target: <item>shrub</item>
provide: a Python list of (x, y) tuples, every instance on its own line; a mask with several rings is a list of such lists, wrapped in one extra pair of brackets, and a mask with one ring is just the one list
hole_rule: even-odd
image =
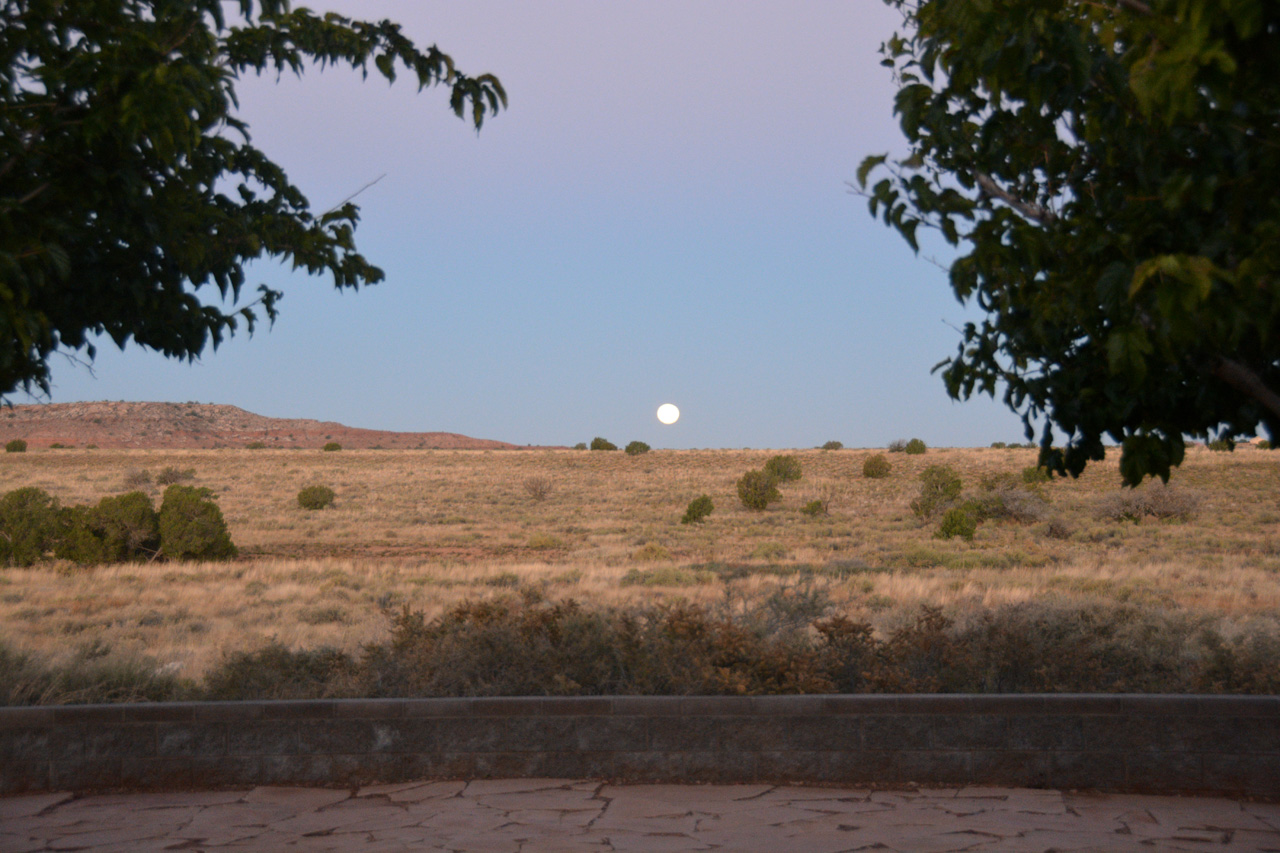
[(297, 502), (300, 507), (307, 510), (319, 510), (331, 505), (335, 499), (336, 495), (332, 489), (323, 485), (312, 485), (301, 489), (297, 495)]
[(690, 502), (683, 517), (681, 519), (681, 524), (700, 523), (714, 511), (714, 505), (712, 499), (707, 495), (703, 495)]
[(1021, 471), (1021, 481), (1025, 484), (1030, 485), (1051, 482), (1051, 473), (1044, 466), (1028, 466)]
[(865, 478), (879, 479), (888, 477), (892, 469), (892, 465), (883, 454), (874, 454), (866, 459), (863, 464), (862, 473)]
[(572, 449), (577, 450), (584, 451), (588, 449), (588, 445), (584, 442), (580, 442), (575, 444)]
[(152, 478), (149, 472), (143, 469), (132, 469), (125, 473), (123, 481), (125, 489), (132, 491), (148, 487), (152, 484)]
[(604, 438), (600, 437), (595, 437), (590, 444), (590, 450), (597, 451), (615, 451), (618, 449), (616, 445)]
[(1095, 517), (1103, 520), (1140, 522), (1145, 516), (1163, 520), (1189, 521), (1198, 509), (1199, 496), (1157, 481), (1153, 481), (1140, 488), (1127, 488), (1118, 493), (1107, 495), (1095, 505)]
[(1255, 443), (1255, 448), (1263, 450), (1270, 450), (1273, 446), (1269, 440), (1263, 439)]
[(1004, 449), (1008, 446), (1005, 442), (1001, 441), (991, 442), (990, 448), (995, 449)]
[(626, 445), (624, 452), (628, 455), (640, 455), (648, 452), (652, 449), (648, 444), (638, 440), (633, 441)]
[(117, 496), (109, 496), (102, 498), (97, 506), (88, 512), (89, 524), (102, 542), (103, 562), (120, 562), (142, 560), (155, 556), (160, 546), (158, 515), (149, 496), (140, 491), (133, 491)]
[(231, 540), (220, 509), (213, 500), (210, 489), (171, 484), (164, 493), (159, 516), (161, 551), (166, 557), (176, 560), (222, 560), (234, 558), (238, 552)]
[(167, 466), (156, 476), (155, 481), (158, 485), (166, 486), (181, 482), (185, 480), (191, 480), (195, 478), (196, 474), (195, 469), (191, 468), (187, 469), (179, 469), (174, 466)]
[(904, 452), (911, 455), (920, 455), (926, 453), (927, 447), (923, 440), (916, 438), (912, 438), (904, 448)]
[(1207, 442), (1206, 446), (1209, 450), (1219, 452), (1232, 452), (1236, 444), (1232, 439), (1218, 439)]
[(342, 448), (339, 442), (331, 441), (323, 445), (322, 450), (326, 452), (331, 452), (340, 451)]
[(565, 543), (560, 539), (554, 535), (543, 532), (536, 532), (529, 537), (527, 547), (534, 550), (553, 550), (565, 547)]
[(42, 559), (46, 553), (54, 548), (61, 532), (58, 501), (39, 488), (25, 487), (8, 492), (0, 501), (0, 561), (9, 566), (29, 566)]
[(267, 444), (262, 441), (253, 441), (247, 443), (245, 446), (246, 449), (254, 450), (267, 449)]
[(53, 550), (56, 558), (73, 562), (81, 566), (99, 565), (108, 562), (103, 540), (91, 521), (89, 508), (84, 506), (74, 506), (60, 509), (58, 518), (59, 528)]
[(937, 538), (950, 539), (957, 535), (969, 542), (973, 539), (977, 526), (977, 522), (972, 514), (963, 507), (953, 507), (944, 514), (939, 529), (935, 535)]
[(793, 455), (778, 455), (769, 459), (765, 464), (763, 470), (779, 483), (799, 481), (802, 477), (802, 471), (800, 461)]
[(889, 443), (887, 448), (889, 452), (894, 453), (905, 452), (908, 442), (903, 439), (898, 439)]
[(204, 699), (217, 701), (276, 700), (335, 697), (348, 695), (340, 686), (349, 680), (355, 668), (354, 661), (347, 655), (335, 649), (324, 647), (312, 650), (291, 651), (281, 644), (274, 643), (255, 652), (241, 652), (229, 655), (205, 677)]
[(534, 476), (526, 479), (523, 483), (523, 487), (526, 493), (534, 502), (540, 502), (546, 499), (553, 489), (553, 484), (551, 478), (544, 476)]
[(824, 443), (820, 449), (830, 451), (841, 450), (844, 446), (841, 441), (832, 440)]
[(5, 444), (5, 451), (8, 453), (19, 453), (26, 452), (27, 448), (27, 442), (22, 439), (13, 439)]
[(68, 445), (58, 442), (54, 442), (49, 445), (49, 449), (73, 449), (74, 445)]
[(737, 482), (737, 491), (741, 502), (747, 509), (762, 510), (766, 509), (769, 503), (779, 500), (781, 495), (777, 488), (776, 479), (764, 470), (753, 470), (745, 473)]
[(632, 555), (632, 559), (639, 561), (659, 561), (670, 560), (672, 557), (670, 551), (659, 543), (650, 541), (646, 543), (635, 551)]
[(815, 499), (805, 504), (800, 511), (803, 514), (813, 517), (821, 515), (826, 515), (830, 512), (827, 502), (819, 499)]
[(919, 497), (910, 503), (912, 510), (919, 517), (927, 519), (948, 508), (958, 499), (962, 488), (962, 481), (953, 469), (946, 466), (934, 466), (927, 467), (920, 475), (921, 489)]

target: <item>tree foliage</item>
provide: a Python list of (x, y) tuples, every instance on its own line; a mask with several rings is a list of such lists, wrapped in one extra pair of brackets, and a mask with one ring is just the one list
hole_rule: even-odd
[(236, 84), (245, 73), (302, 73), (308, 65), (346, 64), (366, 75), (371, 68), (391, 82), (405, 70), (420, 87), (446, 85), (452, 112), (479, 127), (507, 103), (505, 91), (493, 75), (466, 76), (435, 46), (420, 51), (391, 21), (366, 22), (290, 8), (289, 0), (6, 0), (0, 8), (0, 395), (20, 388), (49, 392), (48, 358), (54, 351), (83, 349), (93, 358), (92, 336), (105, 333), (121, 348), (130, 340), (168, 356), (192, 359), (243, 324), (250, 332), (261, 315), (273, 322), (280, 293), (261, 285), (255, 300), (242, 305), (246, 263), (266, 255), (313, 274), (329, 273), (338, 289), (377, 283), (384, 274), (357, 251), (353, 239), (359, 209), (349, 201), (318, 215), (278, 165), (250, 144), (249, 127), (237, 114)]
[[(950, 395), (958, 399), (1003, 388), (1004, 402), (1022, 415), (1030, 439), (1035, 421), (1044, 420), (1041, 462), (1057, 473), (1076, 475), (1104, 454), (1104, 435), (1123, 445), (1121, 473), (1130, 485), (1150, 474), (1165, 478), (1184, 456), (1184, 436), (1252, 436), (1261, 421), (1274, 439), (1280, 431), (1280, 128), (1280, 4), (1261, 0), (885, 0), (903, 14), (904, 27), (881, 47), (899, 85), (895, 109), (911, 148), (903, 160), (867, 157), (856, 176), (872, 210), (916, 249), (919, 226), (936, 229), (956, 250), (949, 281), (961, 302), (975, 302), (988, 316), (965, 327), (957, 355), (939, 365)], [(1063, 448), (1051, 447), (1054, 426), (1069, 437)]]

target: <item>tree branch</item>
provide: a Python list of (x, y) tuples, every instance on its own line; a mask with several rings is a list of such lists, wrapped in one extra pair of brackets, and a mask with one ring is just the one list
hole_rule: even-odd
[(1051, 211), (1039, 205), (1022, 200), (997, 185), (991, 177), (981, 172), (975, 172), (975, 178), (979, 186), (987, 193), (1003, 201), (1015, 210), (1030, 219), (1043, 224), (1051, 224), (1057, 220), (1056, 215)]
[(1212, 372), (1214, 376), (1230, 385), (1260, 403), (1280, 421), (1280, 395), (1267, 386), (1257, 374), (1246, 365), (1225, 357), (1220, 357)]

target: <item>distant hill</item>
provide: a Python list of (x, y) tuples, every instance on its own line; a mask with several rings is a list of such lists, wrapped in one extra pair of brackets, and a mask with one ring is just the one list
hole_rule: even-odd
[(100, 448), (132, 448), (141, 449), (243, 447), (252, 442), (261, 442), (270, 447), (295, 447), (318, 448), (332, 440), (346, 448), (433, 449), (520, 449), (519, 445), (443, 432), (395, 432), (355, 428), (333, 422), (263, 417), (230, 405), (147, 402), (84, 402), (19, 405), (0, 410), (0, 445), (18, 437), (26, 441), (31, 449), (46, 448), (53, 444), (80, 447), (92, 444)]

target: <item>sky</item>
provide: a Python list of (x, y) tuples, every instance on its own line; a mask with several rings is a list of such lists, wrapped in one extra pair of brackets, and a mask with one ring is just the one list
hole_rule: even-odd
[[(263, 282), (284, 292), (275, 327), (237, 336), (192, 364), (102, 340), (93, 367), (54, 357), (51, 401), (148, 400), (231, 404), (266, 416), (312, 418), (372, 429), (453, 432), (522, 444), (569, 445), (601, 435), (620, 445), (638, 439), (658, 448), (804, 448), (837, 439), (852, 448), (918, 436), (932, 446), (979, 446), (1022, 439), (1020, 419), (996, 401), (953, 402), (932, 367), (955, 352), (962, 324), (978, 315), (955, 300), (927, 242), (918, 258), (847, 186), (864, 156), (905, 148), (892, 111), (894, 84), (877, 51), (898, 23), (896, 12), (872, 0), (808, 0), (799, 4), (737, 0), (647, 0), (643, 3), (392, 0), (313, 0), (311, 9), (398, 22), (420, 48), (435, 43), (467, 74), (496, 73), (509, 95), (509, 108), (476, 132), (448, 110), (448, 92), (337, 68), (242, 80), (237, 93), (255, 145), (282, 166), (318, 213), (359, 192), (358, 249), (387, 274), (384, 282), (356, 293), (267, 261), (249, 268), (246, 294)], [(682, 410), (677, 424), (662, 426), (654, 413), (666, 401)]]

